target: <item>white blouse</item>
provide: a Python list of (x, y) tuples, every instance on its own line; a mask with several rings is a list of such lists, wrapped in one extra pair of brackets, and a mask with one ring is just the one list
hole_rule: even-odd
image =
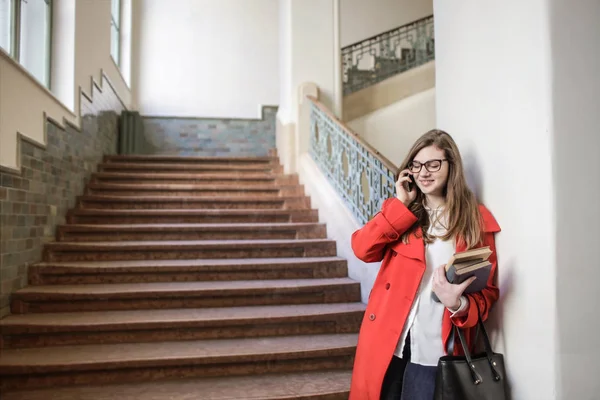
[[(446, 233), (446, 221), (441, 220), (443, 209), (439, 208), (434, 210), (426, 208), (430, 215), (431, 224), (428, 232), (436, 238), (433, 243), (426, 245), (426, 269), (422, 278), (418, 293), (414, 301), (402, 332), (394, 354), (401, 359), (406, 338), (410, 331), (410, 343), (411, 363), (427, 366), (437, 366), (439, 358), (444, 355), (442, 336), (442, 321), (445, 308), (443, 304), (435, 301), (431, 298), (432, 288), (432, 278), (434, 270), (447, 262), (455, 252), (455, 243), (453, 239), (445, 241), (438, 238)], [(464, 311), (462, 307), (452, 315)]]

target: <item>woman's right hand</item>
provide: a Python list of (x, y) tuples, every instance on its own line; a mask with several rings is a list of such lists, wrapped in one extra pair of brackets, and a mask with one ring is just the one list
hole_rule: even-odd
[(408, 184), (411, 182), (409, 169), (406, 169), (400, 172), (399, 177), (395, 185), (396, 187), (396, 196), (404, 205), (408, 207), (416, 198), (417, 192), (416, 185), (413, 184), (412, 190), (409, 192), (407, 189)]

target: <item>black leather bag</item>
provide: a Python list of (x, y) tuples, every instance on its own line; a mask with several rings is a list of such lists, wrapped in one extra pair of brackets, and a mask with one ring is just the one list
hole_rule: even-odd
[(504, 400), (508, 399), (503, 354), (493, 353), (486, 329), (479, 314), (478, 328), (482, 334), (486, 352), (471, 356), (463, 332), (455, 326), (455, 330), (464, 350), (465, 356), (444, 356), (439, 359), (436, 381), (435, 394), (434, 400)]

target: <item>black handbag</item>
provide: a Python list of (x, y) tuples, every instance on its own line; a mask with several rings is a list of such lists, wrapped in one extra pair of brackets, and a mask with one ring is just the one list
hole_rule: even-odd
[(478, 327), (484, 342), (485, 352), (471, 356), (463, 332), (455, 326), (455, 331), (462, 345), (465, 356), (444, 356), (439, 359), (436, 379), (435, 394), (434, 400), (504, 400), (508, 399), (503, 355), (493, 352), (487, 332), (479, 313)]

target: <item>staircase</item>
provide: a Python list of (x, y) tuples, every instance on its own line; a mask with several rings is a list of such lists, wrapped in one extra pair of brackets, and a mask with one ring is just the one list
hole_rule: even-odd
[(56, 241), (45, 245), (42, 263), (30, 266), (29, 286), (13, 294), (11, 305), (13, 315), (0, 321), (0, 388), (2, 400), (102, 400), (279, 399), (347, 399), (358, 330), (364, 311), (358, 282), (348, 279), (346, 261), (336, 256), (336, 242), (326, 239), (326, 233), (295, 175), (284, 175), (276, 157), (250, 158), (209, 158), (158, 156), (107, 156), (67, 217), (67, 224), (58, 227)]

